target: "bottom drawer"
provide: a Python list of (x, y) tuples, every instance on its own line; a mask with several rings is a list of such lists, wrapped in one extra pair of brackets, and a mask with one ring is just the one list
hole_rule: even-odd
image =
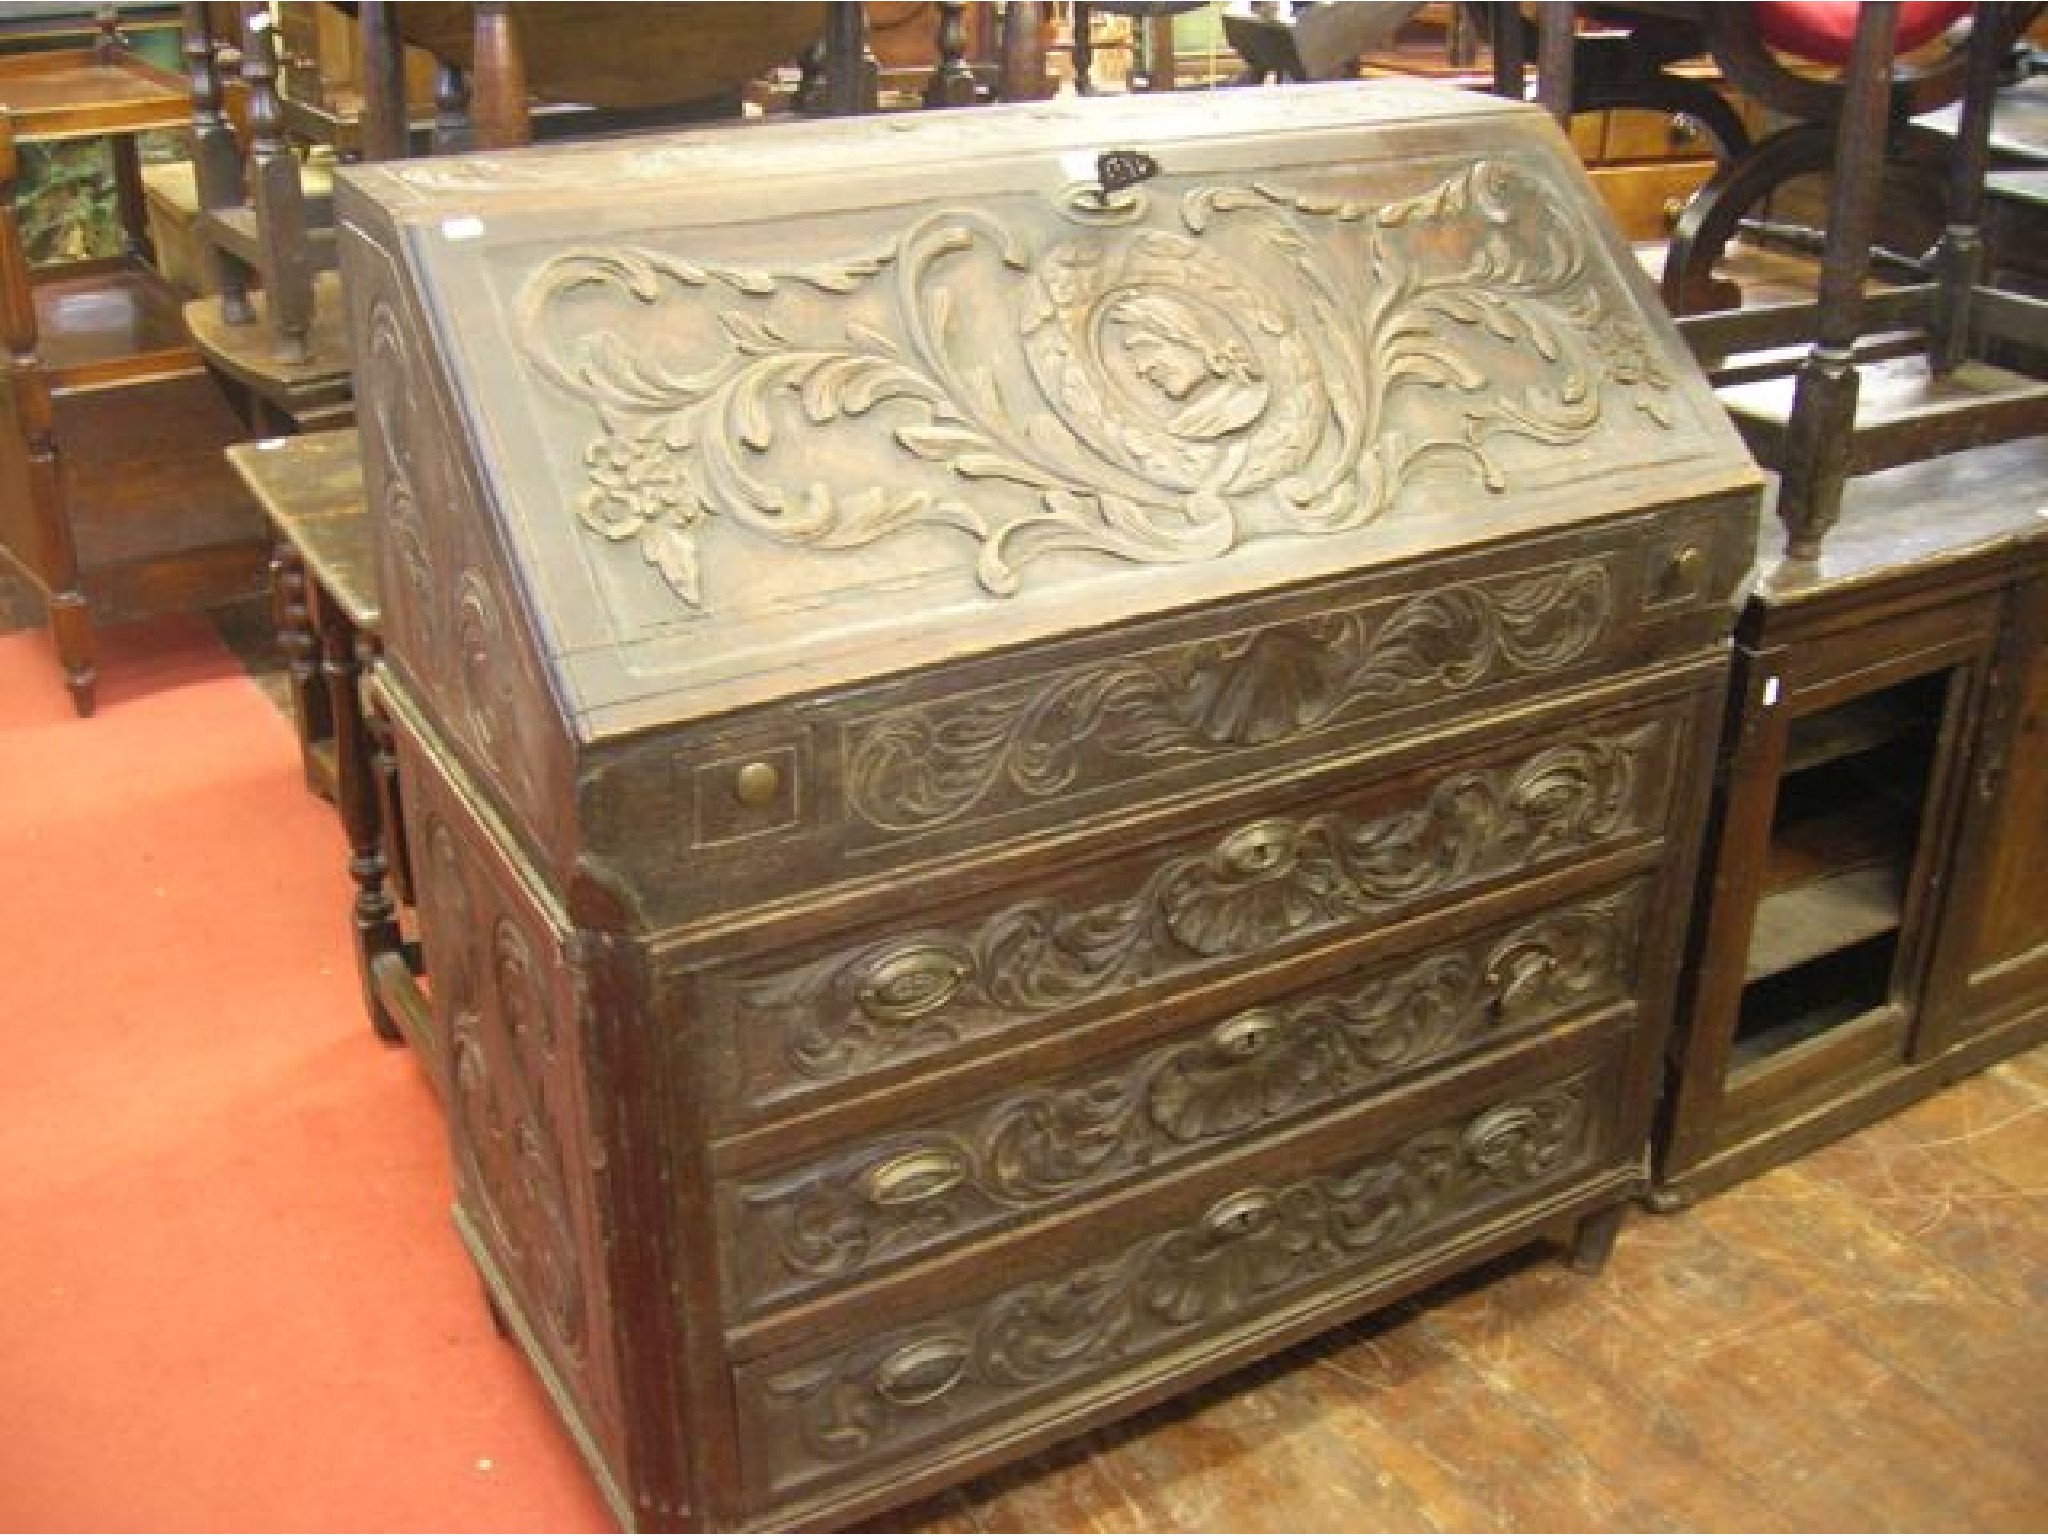
[(1279, 1328), (1320, 1304), (1365, 1300), (1374, 1275), (1410, 1269), (1419, 1249), (1503, 1230), (1502, 1215), (1603, 1170), (1615, 1072), (1606, 1060), (1570, 1073), (1448, 1113), (1431, 1128), (1318, 1172), (1249, 1187), (1197, 1208), (1168, 1211), (1158, 1225), (1133, 1237), (1127, 1225), (1105, 1235), (1098, 1257), (988, 1292), (976, 1302), (810, 1357), (800, 1349), (735, 1368), (749, 1501), (784, 1501), (832, 1479), (851, 1479), (924, 1453), (929, 1458), (962, 1454), (991, 1429), (1007, 1435), (1147, 1385), (1186, 1361), (1189, 1344), (1205, 1339), (1218, 1348)]

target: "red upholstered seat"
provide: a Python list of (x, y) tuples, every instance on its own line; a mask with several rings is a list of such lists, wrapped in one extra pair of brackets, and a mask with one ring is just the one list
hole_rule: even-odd
[[(1839, 0), (1762, 0), (1754, 7), (1760, 36), (1771, 48), (1809, 62), (1840, 66), (1848, 61), (1860, 5)], [(1909, 0), (1901, 5), (1894, 51), (1907, 54), (1927, 43), (1973, 9), (1966, 0)]]

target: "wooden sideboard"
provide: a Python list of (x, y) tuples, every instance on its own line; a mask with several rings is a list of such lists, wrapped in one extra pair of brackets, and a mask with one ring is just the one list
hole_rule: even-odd
[(375, 521), (384, 655), (449, 1112), (461, 1235), (623, 1521), (661, 1530), (841, 1525), (1121, 1414), (1509, 1249), (1558, 1238), (1591, 1264), (1639, 1193), (1761, 480), (1553, 124), (1527, 106), (1412, 82), (1074, 102), (758, 128), (355, 168), (338, 178), (366, 495)]
[[(2048, 1036), (2048, 908), (2029, 890), (2048, 854), (2048, 651), (2048, 506), (2048, 439), (2035, 438), (1907, 464), (1853, 480), (1818, 567), (1765, 575), (1745, 608), (1731, 705), (1725, 785), (1718, 796), (1697, 914), (1697, 933), (1659, 1149), (1657, 1202), (1673, 1207), (1809, 1149)], [(1773, 524), (1762, 536), (1766, 573), (1776, 568), (1780, 535)]]

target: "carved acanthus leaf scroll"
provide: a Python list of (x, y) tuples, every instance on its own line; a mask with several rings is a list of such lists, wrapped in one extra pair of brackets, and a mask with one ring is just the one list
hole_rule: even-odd
[(1308, 735), (1359, 711), (1570, 666), (1600, 644), (1614, 620), (1613, 586), (1603, 565), (1588, 561), (1481, 583), (1445, 586), (1383, 607), (1351, 610), (1078, 670), (972, 698), (899, 710), (859, 724), (849, 734), (846, 793), (849, 806), (868, 824), (892, 832), (919, 832), (1011, 795), (1034, 801), (1060, 795), (1078, 781), (1096, 753), (1118, 774)]
[[(785, 546), (849, 551), (918, 529), (966, 539), (983, 589), (1010, 595), (1031, 563), (1064, 552), (1159, 564), (1214, 559), (1253, 535), (1346, 532), (1376, 519), (1424, 466), (1444, 463), (1498, 492), (1508, 477), (1490, 445), (1505, 437), (1567, 445), (1596, 431), (1611, 386), (1668, 426), (1668, 388), (1647, 342), (1592, 271), (1560, 199), (1534, 172), (1494, 159), (1464, 167), (1422, 195), (1375, 206), (1257, 187), (1200, 187), (1173, 204), (1134, 192), (1145, 214), (1130, 226), (1035, 239), (977, 209), (932, 212), (883, 245), (836, 263), (780, 268), (694, 262), (644, 249), (576, 249), (549, 260), (523, 288), (518, 329), (531, 364), (596, 415), (576, 511), (596, 535), (636, 545), (692, 610), (709, 605), (701, 535), (712, 517)], [(1423, 397), (1422, 416), (1399, 416), (1397, 405)]]
[(1582, 1167), (1595, 1131), (1590, 1082), (1582, 1078), (1491, 1108), (1460, 1123), (1435, 1129), (1349, 1168), (1279, 1185), (1253, 1187), (1220, 1201), (1197, 1220), (1160, 1232), (1071, 1273), (1014, 1286), (946, 1317), (768, 1377), (758, 1389), (770, 1424), (770, 1455), (787, 1481), (809, 1466), (872, 1456), (939, 1425), (961, 1425), (1023, 1392), (1071, 1384), (1166, 1347), (1174, 1340), (1399, 1250), (1403, 1244)]
[(436, 969), (437, 1001), (449, 1023), (452, 1119), (463, 1204), (487, 1235), (495, 1259), (520, 1288), (561, 1365), (581, 1371), (589, 1359), (591, 1339), (590, 1303), (575, 1231), (566, 1132), (554, 1097), (564, 1091), (558, 1058), (559, 1030), (541, 961), (522, 926), (501, 913), (485, 925), (458, 840), (445, 821), (433, 816), (427, 832), (430, 930), (442, 959)]
[(981, 1230), (1012, 1212), (1026, 1212), (1136, 1173), (1163, 1170), (1185, 1155), (1329, 1106), (1430, 1063), (1627, 995), (1642, 904), (1631, 891), (1529, 919), (1515, 928), (1433, 951), (1326, 988), (1245, 1012), (1116, 1064), (1021, 1089), (910, 1131), (895, 1130), (790, 1172), (751, 1181), (742, 1190), (748, 1225), (740, 1249), (752, 1271), (742, 1288), (752, 1303), (766, 1303)]
[(1643, 727), (1544, 749), (1520, 764), (1462, 770), (1439, 780), (1419, 803), (1364, 818), (1336, 811), (1264, 818), (1157, 864), (1129, 894), (1080, 906), (1052, 897), (1010, 905), (966, 926), (913, 933), (831, 955), (794, 970), (736, 983), (739, 1027), (783, 1042), (787, 1064), (804, 1079), (829, 1080), (1120, 990), (1187, 973), (1213, 961), (1241, 957), (1601, 841), (1637, 824), (1647, 801), (1644, 767), (1657, 728)]

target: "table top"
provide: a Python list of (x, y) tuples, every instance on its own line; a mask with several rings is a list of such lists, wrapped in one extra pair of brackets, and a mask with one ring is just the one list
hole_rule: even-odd
[(191, 103), (186, 81), (122, 49), (102, 57), (91, 48), (0, 56), (0, 107), (17, 142), (36, 142), (156, 129), (182, 129), (191, 126)]
[(227, 460), (242, 478), (278, 532), (299, 553), (311, 575), (359, 629), (375, 631), (381, 619), (371, 523), (363, 493), (358, 432), (352, 427), (233, 445), (226, 450)]
[(2033, 437), (1956, 453), (1851, 478), (1845, 487), (1840, 520), (1826, 536), (1818, 564), (1803, 568), (1783, 566), (1784, 531), (1772, 511), (1778, 482), (1773, 476), (1760, 526), (1758, 600), (1771, 607), (1804, 603), (1868, 584), (1931, 573), (1958, 564), (2004, 556), (2025, 545), (2028, 559), (2048, 558), (2048, 438)]

